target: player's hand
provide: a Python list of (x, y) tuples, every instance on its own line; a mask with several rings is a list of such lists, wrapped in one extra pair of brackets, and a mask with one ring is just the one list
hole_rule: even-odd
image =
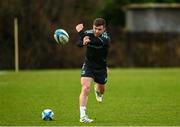
[(85, 36), (83, 39), (83, 45), (87, 45), (90, 41), (90, 40), (89, 36)]
[(76, 27), (76, 31), (79, 32), (82, 30), (83, 30), (84, 27), (82, 23), (80, 25), (79, 23)]

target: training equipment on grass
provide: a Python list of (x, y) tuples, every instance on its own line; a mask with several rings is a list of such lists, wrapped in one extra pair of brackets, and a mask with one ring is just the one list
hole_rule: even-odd
[(68, 43), (69, 39), (69, 35), (68, 34), (65, 30), (61, 29), (57, 29), (54, 34), (54, 38), (58, 44), (63, 44), (63, 45)]
[(46, 121), (51, 120), (53, 120), (54, 116), (54, 112), (50, 109), (45, 109), (44, 111), (43, 109), (42, 115), (42, 119)]

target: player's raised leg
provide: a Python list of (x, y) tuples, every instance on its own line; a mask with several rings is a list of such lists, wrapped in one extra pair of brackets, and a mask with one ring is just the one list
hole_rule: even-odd
[(98, 102), (102, 102), (103, 100), (103, 96), (105, 89), (105, 84), (100, 84), (96, 83), (94, 86), (94, 90), (96, 98), (96, 99)]

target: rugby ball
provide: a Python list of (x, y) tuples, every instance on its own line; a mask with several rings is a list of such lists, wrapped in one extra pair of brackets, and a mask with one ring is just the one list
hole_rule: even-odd
[(54, 116), (54, 112), (50, 109), (44, 109), (41, 114), (42, 119), (46, 121), (51, 120), (53, 120)]
[(58, 44), (62, 44), (63, 45), (68, 43), (69, 41), (69, 36), (67, 32), (63, 29), (57, 29), (54, 33), (54, 38)]

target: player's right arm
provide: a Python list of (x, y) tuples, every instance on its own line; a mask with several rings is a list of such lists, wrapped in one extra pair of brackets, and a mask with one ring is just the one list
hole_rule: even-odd
[(77, 43), (77, 46), (81, 47), (88, 44), (90, 41), (89, 36), (86, 35), (83, 29), (84, 28), (83, 24), (79, 24), (76, 26), (76, 30), (79, 34), (80, 38)]
[(84, 27), (82, 23), (80, 24), (79, 24), (76, 26), (76, 30), (78, 33), (83, 30)]

